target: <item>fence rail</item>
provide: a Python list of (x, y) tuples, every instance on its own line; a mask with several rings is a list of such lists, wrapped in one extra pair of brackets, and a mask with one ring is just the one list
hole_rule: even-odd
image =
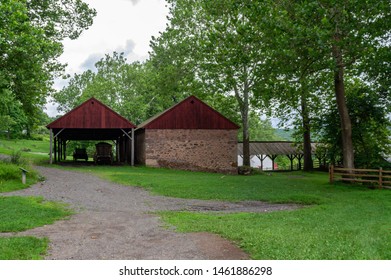
[(336, 181), (350, 182), (359, 183), (364, 183), (369, 185), (373, 184), (378, 186), (378, 188), (391, 188), (391, 170), (383, 170), (382, 168), (376, 169), (355, 169), (334, 167), (333, 165), (330, 165), (329, 170), (329, 179), (330, 183), (334, 183)]

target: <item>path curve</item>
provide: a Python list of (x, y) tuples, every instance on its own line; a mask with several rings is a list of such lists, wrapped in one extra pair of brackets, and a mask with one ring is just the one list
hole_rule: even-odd
[(48, 237), (50, 241), (50, 247), (46, 259), (106, 260), (111, 259), (152, 259), (156, 260), (161, 259), (248, 259), (248, 255), (228, 241), (216, 235), (205, 233), (178, 233), (164, 225), (158, 216), (153, 214), (154, 211), (169, 210), (236, 212), (259, 212), (294, 209), (295, 205), (268, 204), (261, 202), (247, 202), (233, 203), (217, 201), (211, 201), (180, 199), (160, 196), (154, 196), (142, 188), (125, 186), (105, 181), (89, 174), (43, 167), (35, 168), (47, 179), (43, 182), (37, 183), (30, 188), (0, 195), (7, 196), (42, 196), (47, 200), (64, 202), (77, 212), (69, 218), (52, 224), (18, 233), (1, 234), (1, 236), (27, 236)]

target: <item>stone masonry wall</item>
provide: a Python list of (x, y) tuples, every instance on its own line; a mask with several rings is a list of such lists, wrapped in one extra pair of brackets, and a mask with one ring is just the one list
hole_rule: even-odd
[(187, 170), (229, 173), (237, 173), (237, 130), (216, 130), (206, 129), (202, 130), (182, 129), (146, 129), (145, 134), (145, 163), (147, 166), (164, 167)]

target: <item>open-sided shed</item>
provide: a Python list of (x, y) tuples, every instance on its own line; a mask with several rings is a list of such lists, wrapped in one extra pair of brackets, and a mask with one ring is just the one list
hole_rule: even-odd
[[(268, 157), (272, 160), (272, 169), (274, 169), (274, 162), (277, 156), (286, 156), (289, 158), (291, 165), (291, 170), (293, 170), (293, 160), (297, 159), (299, 163), (299, 169), (301, 169), (301, 161), (303, 157), (303, 153), (302, 149), (297, 146), (295, 142), (285, 141), (250, 141), (250, 155), (257, 157), (260, 161), (262, 166), (263, 161)], [(243, 143), (238, 143), (238, 156), (243, 156)], [(311, 143), (312, 148), (312, 152), (316, 157), (315, 150), (316, 152), (317, 143)]]
[(128, 162), (133, 165), (134, 163), (134, 133), (135, 125), (95, 98), (91, 98), (86, 101), (63, 116), (46, 126), (50, 131), (50, 163), (52, 163), (54, 154), (54, 161), (60, 161), (66, 157), (66, 149), (68, 141), (77, 140), (94, 140), (113, 141), (116, 146), (116, 157), (118, 162)]
[(194, 96), (190, 96), (184, 100), (152, 118), (139, 125), (135, 132), (136, 146), (136, 162), (142, 164), (149, 166), (157, 166), (189, 170), (206, 171), (229, 173), (237, 173), (237, 131), (239, 127), (234, 123), (212, 108)]

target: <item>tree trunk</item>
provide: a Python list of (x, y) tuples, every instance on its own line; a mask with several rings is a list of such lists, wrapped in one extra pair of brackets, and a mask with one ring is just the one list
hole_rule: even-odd
[(336, 67), (334, 75), (334, 81), (336, 100), (341, 123), (341, 129), (343, 157), (343, 162), (344, 168), (354, 168), (354, 155), (352, 137), (352, 130), (351, 121), (346, 103), (344, 81), (344, 66), (343, 62), (342, 53), (338, 46), (333, 46), (333, 52), (336, 64)]
[[(246, 166), (250, 166), (250, 139), (249, 132), (248, 111), (248, 93), (246, 93), (244, 99), (244, 105), (241, 111), (242, 118), (243, 134), (243, 165)], [(247, 99), (246, 97), (247, 94)]]
[(313, 169), (312, 150), (311, 143), (310, 126), (310, 122), (308, 110), (307, 105), (307, 101), (305, 97), (305, 93), (302, 93), (301, 98), (301, 111), (302, 117), (303, 139), (303, 153), (304, 163), (303, 170), (306, 171), (310, 171)]
[(237, 87), (235, 86), (234, 88), (235, 96), (239, 105), (241, 116), (243, 133), (242, 131), (243, 141), (243, 165), (246, 166), (250, 166), (250, 146), (249, 125), (249, 121), (248, 117), (249, 113), (249, 92), (247, 83), (246, 82), (243, 91), (243, 96), (241, 96)]

